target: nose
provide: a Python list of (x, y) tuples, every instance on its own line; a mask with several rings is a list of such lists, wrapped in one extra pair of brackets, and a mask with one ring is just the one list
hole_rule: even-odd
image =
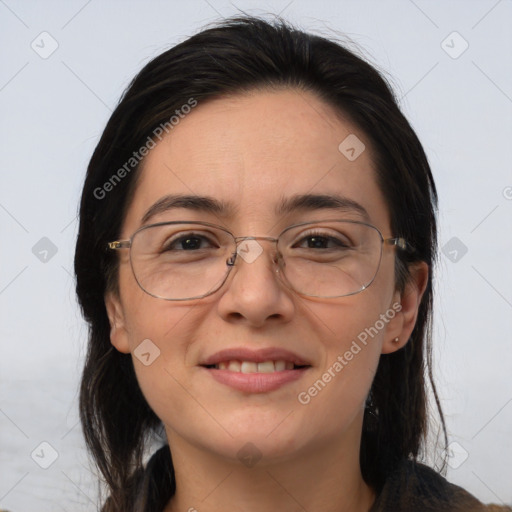
[(291, 320), (295, 312), (295, 305), (291, 291), (284, 285), (278, 275), (279, 269), (274, 257), (275, 247), (275, 240), (261, 237), (257, 240), (254, 238), (242, 240), (238, 245), (237, 250), (236, 262), (224, 287), (224, 292), (218, 302), (218, 313), (228, 322), (244, 323), (252, 327), (261, 327), (268, 323), (285, 323)]

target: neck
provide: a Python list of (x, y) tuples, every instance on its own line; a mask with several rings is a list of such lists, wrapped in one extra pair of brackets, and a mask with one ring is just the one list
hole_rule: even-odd
[[(368, 512), (375, 499), (375, 493), (364, 481), (361, 474), (359, 462), (360, 430), (357, 440), (347, 433), (342, 440), (326, 442), (324, 446), (314, 446), (296, 453), (285, 460), (273, 461), (262, 459), (251, 468), (245, 466), (238, 461), (231, 461), (187, 443), (174, 432), (168, 437), (171, 448), (176, 478), (176, 493), (165, 508), (165, 512), (223, 512), (228, 507), (234, 511), (254, 512), (264, 510), (283, 510), (300, 512), (318, 510), (325, 512)], [(356, 427), (354, 434), (358, 434)]]

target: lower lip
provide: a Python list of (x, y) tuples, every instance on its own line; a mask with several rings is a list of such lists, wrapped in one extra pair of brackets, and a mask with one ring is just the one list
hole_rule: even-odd
[(310, 367), (294, 369), (296, 370), (286, 370), (269, 373), (251, 373), (247, 374), (225, 370), (206, 368), (203, 367), (214, 379), (221, 383), (243, 392), (252, 393), (263, 393), (275, 390), (286, 384), (297, 380), (301, 378)]

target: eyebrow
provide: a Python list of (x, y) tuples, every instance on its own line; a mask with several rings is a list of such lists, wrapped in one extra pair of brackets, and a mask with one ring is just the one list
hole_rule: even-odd
[(297, 210), (304, 211), (311, 211), (325, 209), (330, 209), (341, 210), (347, 212), (354, 212), (362, 216), (365, 221), (370, 222), (370, 217), (366, 209), (360, 204), (353, 200), (343, 196), (335, 194), (303, 194), (294, 196), (282, 200), (276, 210), (277, 215), (282, 215), (293, 212)]
[[(365, 221), (369, 222), (370, 218), (368, 212), (362, 205), (351, 199), (339, 195), (317, 194), (302, 194), (282, 199), (276, 208), (276, 214), (280, 216), (299, 211), (312, 211), (324, 209), (330, 209), (341, 210), (347, 212), (354, 212), (362, 216)], [(175, 209), (183, 208), (199, 212), (210, 213), (220, 216), (226, 217), (232, 215), (236, 208), (234, 204), (229, 202), (219, 200), (208, 196), (188, 195), (166, 195), (153, 204), (145, 213), (142, 218), (142, 224), (146, 224), (151, 218), (159, 214)]]
[(183, 208), (200, 212), (211, 213), (217, 215), (227, 216), (232, 213), (234, 209), (234, 205), (211, 197), (192, 195), (166, 195), (153, 204), (145, 213), (142, 218), (142, 224), (146, 223), (153, 217), (157, 215), (174, 209)]

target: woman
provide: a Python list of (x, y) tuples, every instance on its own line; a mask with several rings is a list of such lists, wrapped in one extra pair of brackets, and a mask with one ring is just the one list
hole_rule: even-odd
[[(327, 511), (474, 511), (490, 509), (418, 461), (425, 452), (428, 415), (425, 375), (431, 380), (432, 269), (436, 253), (436, 190), (424, 151), (384, 80), (372, 67), (339, 44), (292, 29), (288, 24), (247, 17), (232, 19), (196, 35), (152, 60), (134, 79), (110, 119), (91, 160), (83, 190), (75, 264), (78, 298), (90, 327), (89, 348), (81, 386), (81, 417), (87, 443), (109, 488), (104, 511), (322, 510)], [(143, 466), (144, 457), (161, 430), (166, 441)], [(443, 415), (432, 383), (437, 410), (444, 430)]]

